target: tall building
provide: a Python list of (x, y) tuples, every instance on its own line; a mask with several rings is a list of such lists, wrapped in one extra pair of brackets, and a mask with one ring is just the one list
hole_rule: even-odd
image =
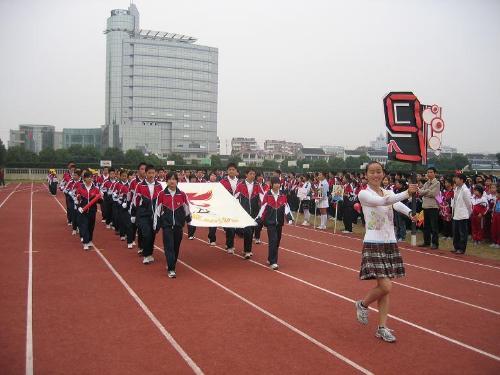
[(103, 147), (119, 147), (124, 151), (132, 148), (164, 157), (171, 153), (179, 153), (186, 159), (200, 159), (218, 152), (217, 120), (218, 68), (218, 49), (195, 44), (196, 39), (188, 36), (166, 32), (141, 29), (139, 25), (139, 13), (135, 5), (131, 4), (128, 10), (116, 9), (111, 11), (111, 16), (107, 19), (106, 38), (106, 61), (105, 124), (103, 134)]
[(101, 147), (101, 128), (83, 128), (79, 129), (73, 128), (64, 128), (62, 133), (63, 135), (63, 147), (68, 148), (72, 146), (77, 145), (84, 147), (91, 146), (100, 149)]
[(37, 153), (46, 148), (54, 149), (55, 131), (55, 127), (51, 125), (21, 124), (18, 130), (10, 130), (10, 138), (8, 144), (9, 147), (22, 146), (27, 150)]
[(370, 141), (370, 148), (376, 150), (386, 150), (387, 148), (387, 139), (385, 135), (381, 133), (374, 141)]
[(265, 140), (264, 145), (264, 150), (267, 152), (283, 153), (291, 156), (295, 156), (303, 147), (301, 143), (289, 142), (281, 140)]
[(246, 138), (239, 137), (235, 138), (232, 138), (231, 143), (232, 154), (236, 154), (241, 152), (244, 151), (257, 151), (259, 150), (259, 146), (255, 138)]

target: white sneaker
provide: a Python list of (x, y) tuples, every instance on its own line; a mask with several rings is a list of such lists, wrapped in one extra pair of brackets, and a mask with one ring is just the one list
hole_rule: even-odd
[(308, 221), (304, 221), (302, 224), (302, 226), (310, 226), (309, 222)]
[(176, 272), (174, 271), (168, 271), (168, 277), (171, 278), (176, 278)]
[(497, 246), (495, 245), (497, 244), (493, 243), (489, 245), (490, 248), (494, 248)]
[(138, 249), (137, 253), (140, 257), (143, 253), (143, 249)]
[(270, 267), (272, 270), (277, 270), (279, 268), (278, 264), (274, 263), (275, 264), (271, 264)]
[(111, 229), (114, 230), (115, 230), (115, 228), (112, 224), (111, 226)]
[(134, 244), (131, 243), (127, 244), (127, 248), (130, 249), (134, 248), (133, 247), (133, 245)]
[(392, 330), (389, 329), (385, 327), (379, 327), (377, 330), (375, 335), (376, 337), (381, 339), (386, 342), (392, 343), (396, 341), (396, 339), (394, 335), (392, 334)]
[(126, 239), (126, 237), (125, 236), (121, 236), (120, 239), (121, 241), (125, 241)]
[(255, 239), (255, 244), (261, 244), (261, 240), (259, 239)]
[(84, 250), (88, 251), (90, 248), (89, 249), (89, 244), (84, 244), (83, 247)]
[(351, 234), (352, 232), (345, 230), (343, 230), (342, 233), (347, 234)]
[(136, 246), (136, 242), (134, 240), (132, 243), (133, 246)]
[(148, 256), (144, 257), (143, 261), (143, 265), (144, 264), (146, 265), (154, 262), (154, 260), (153, 256), (149, 255), (151, 256)]
[(190, 240), (194, 240), (194, 236), (189, 236), (188, 239)]
[(227, 251), (228, 254), (234, 254), (235, 250), (234, 248), (228, 248)]
[(107, 224), (106, 227), (108, 229), (112, 228), (111, 227), (111, 225)]
[(107, 221), (104, 219), (102, 219), (101, 222), (104, 223)]
[(80, 238), (80, 242), (84, 243), (83, 242), (83, 238)]
[(326, 230), (326, 226), (318, 226), (317, 229), (322, 230)]
[[(72, 230), (72, 234), (71, 232), (72, 235), (76, 235), (77, 231), (76, 233), (76, 230)], [(490, 245), (490, 247), (491, 247), (491, 246)]]
[(216, 246), (216, 242), (209, 242), (210, 246)]
[(251, 259), (249, 258), (253, 255), (252, 252), (245, 252), (244, 255), (244, 259)]
[(91, 240), (88, 244), (89, 246), (94, 247), (95, 247), (92, 241)]
[(356, 312), (357, 316), (357, 320), (362, 324), (368, 324), (368, 317), (369, 309), (368, 309), (361, 305), (361, 300), (355, 302)]

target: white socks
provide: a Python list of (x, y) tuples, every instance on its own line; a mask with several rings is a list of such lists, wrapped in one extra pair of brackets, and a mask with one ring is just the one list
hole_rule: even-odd
[(323, 215), (321, 215), (321, 225), (322, 227), (326, 227), (327, 221), (327, 215), (325, 214)]
[(310, 215), (311, 217), (309, 210), (310, 209), (305, 209), (303, 210), (304, 214), (304, 219), (305, 221), (309, 221), (310, 219)]

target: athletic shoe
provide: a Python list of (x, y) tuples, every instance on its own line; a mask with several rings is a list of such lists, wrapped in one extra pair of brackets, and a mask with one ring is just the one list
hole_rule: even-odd
[(176, 278), (176, 272), (174, 271), (168, 271), (168, 274), (167, 274), (169, 278)]
[(144, 264), (146, 265), (154, 262), (154, 260), (153, 256), (149, 255), (151, 256), (148, 256), (144, 257), (143, 261), (143, 265)]
[(210, 246), (216, 246), (216, 242), (215, 241), (213, 242), (209, 242)]
[(67, 225), (70, 226), (73, 224), (70, 222), (68, 222)]
[(304, 221), (302, 224), (302, 226), (310, 226), (309, 222), (308, 221)]
[(136, 246), (136, 242), (134, 240), (132, 243), (133, 246)]
[(278, 264), (274, 263), (270, 265), (270, 268), (273, 270), (278, 270), (279, 267)]
[(321, 225), (316, 228), (319, 230), (325, 230), (326, 228), (326, 226), (321, 226)]
[(83, 238), (81, 236), (80, 240), (83, 244)]
[(107, 221), (104, 219), (102, 219), (101, 222), (104, 223)]
[(121, 236), (120, 239), (121, 241), (125, 241), (126, 239), (126, 237), (125, 236)]
[(392, 334), (392, 330), (389, 329), (385, 327), (379, 327), (377, 330), (375, 335), (376, 337), (381, 339), (386, 342), (392, 343), (396, 341), (396, 339), (394, 335)]
[[(72, 235), (76, 235), (77, 231), (76, 233), (76, 230), (72, 230), (72, 234), (71, 232)], [(491, 247), (491, 246), (490, 245), (490, 247)]]
[(127, 244), (127, 248), (130, 249), (134, 248), (133, 247), (133, 245), (134, 244), (131, 243)]
[(497, 246), (495, 245), (497, 244), (493, 243), (489, 245), (490, 248), (494, 248)]
[(368, 317), (369, 309), (364, 307), (361, 303), (362, 301), (360, 300), (355, 302), (356, 312), (357, 316), (357, 320), (362, 324), (368, 324)]
[(140, 256), (144, 255), (143, 254), (143, 250), (142, 249), (138, 249), (137, 254)]
[(342, 233), (347, 234), (352, 234), (352, 231), (344, 230), (343, 229)]
[(95, 247), (92, 241), (91, 240), (88, 244), (89, 246), (94, 247)]
[(108, 229), (112, 228), (111, 227), (111, 225), (107, 224), (106, 227)]
[(234, 254), (235, 250), (234, 247), (232, 248), (227, 248), (227, 253), (230, 254)]
[(190, 240), (194, 240), (194, 236), (189, 236), (188, 239)]
[(113, 230), (115, 230), (115, 227), (112, 225), (109, 227)]
[(84, 250), (88, 251), (90, 248), (89, 249), (89, 244), (84, 244), (83, 247)]
[(250, 259), (250, 258), (253, 254), (250, 252), (244, 252), (244, 259)]
[(261, 244), (261, 240), (256, 238), (255, 240), (255, 244)]

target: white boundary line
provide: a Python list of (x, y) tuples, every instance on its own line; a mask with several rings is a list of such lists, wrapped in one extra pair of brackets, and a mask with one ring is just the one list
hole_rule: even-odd
[(8, 195), (0, 204), (0, 209), (4, 204), (16, 190), (21, 184), (20, 182)]
[[(460, 259), (448, 256), (437, 254), (432, 253), (410, 248), (401, 246), (398, 248), (413, 252), (423, 255), (428, 256), (433, 256), (453, 261), (471, 264), (478, 266), (496, 269), (500, 270), (500, 266), (497, 266), (481, 263), (468, 260)], [(338, 234), (334, 234), (328, 231), (320, 231), (315, 229), (302, 226), (296, 226), (302, 229), (312, 231), (314, 232), (327, 234), (333, 237), (337, 236), (353, 240), (362, 242), (362, 239), (354, 237)], [(285, 232), (282, 233), (285, 234)]]
[[(416, 265), (408, 262), (404, 262), (405, 265), (420, 269), (427, 271), (446, 275), (452, 277), (458, 278), (478, 283), (495, 287), (500, 288), (499, 284), (492, 283), (463, 276), (455, 274), (437, 270), (430, 268)], [(287, 233), (283, 233), (284, 236), (286, 236), (303, 240), (335, 248), (359, 254), (361, 254), (361, 251), (359, 251), (323, 242), (288, 234)]]
[[(442, 334), (409, 321), (389, 313), (388, 317), (434, 336), (472, 351), (500, 362), (500, 356), (490, 353)], [(304, 280), (295, 276), (286, 273), (282, 271), (277, 270), (272, 272), (274, 272), (282, 275), (321, 291), (339, 298), (354, 304), (355, 300), (343, 295)], [(264, 268), (269, 269), (269, 267), (263, 264), (253, 260), (248, 260), (249, 262)], [(220, 246), (214, 246), (224, 252), (226, 251)], [(379, 311), (372, 307), (368, 307), (373, 311)], [(202, 239), (194, 238), (197, 240), (206, 243)], [(242, 258), (242, 255), (234, 254), (239, 257)]]
[[(116, 270), (98, 248), (94, 246), (95, 251), (110, 270), (144, 312), (166, 339), (185, 361), (195, 374), (202, 375), (203, 371), (198, 366), (177, 342), (156, 317), (147, 306)], [(55, 196), (53, 197), (64, 211), (66, 210)]]
[(33, 343), (32, 316), (33, 308), (32, 310), (33, 296), (33, 279), (32, 275), (33, 271), (33, 261), (32, 257), (33, 253), (33, 245), (32, 247), (33, 239), (33, 182), (31, 183), (30, 206), (30, 213), (29, 236), (29, 257), (28, 280), (27, 305), (27, 317), (26, 340), (26, 363), (25, 367), (27, 375), (33, 375)]
[[(241, 301), (249, 305), (260, 312), (289, 329), (293, 332), (304, 338), (325, 351), (359, 371), (365, 374), (371, 374), (373, 373), (324, 344), (289, 323), (254, 303), (232, 290), (223, 285), (202, 272), (183, 261), (178, 258), (178, 262), (182, 264), (187, 268), (202, 277), (214, 284)], [(156, 245), (153, 246), (159, 251), (163, 253), (162, 249)]]
[[(487, 308), (467, 302), (443, 295), (423, 289), (399, 282), (392, 280), (392, 283), (421, 292), (427, 294), (440, 298), (465, 305), (491, 313), (496, 315), (500, 315), (500, 312)], [(280, 246), (280, 249), (300, 256), (308, 258), (333, 266), (341, 268), (358, 273), (360, 271), (353, 268), (345, 266), (317, 257)], [(267, 244), (269, 243), (263, 241), (260, 243)]]

